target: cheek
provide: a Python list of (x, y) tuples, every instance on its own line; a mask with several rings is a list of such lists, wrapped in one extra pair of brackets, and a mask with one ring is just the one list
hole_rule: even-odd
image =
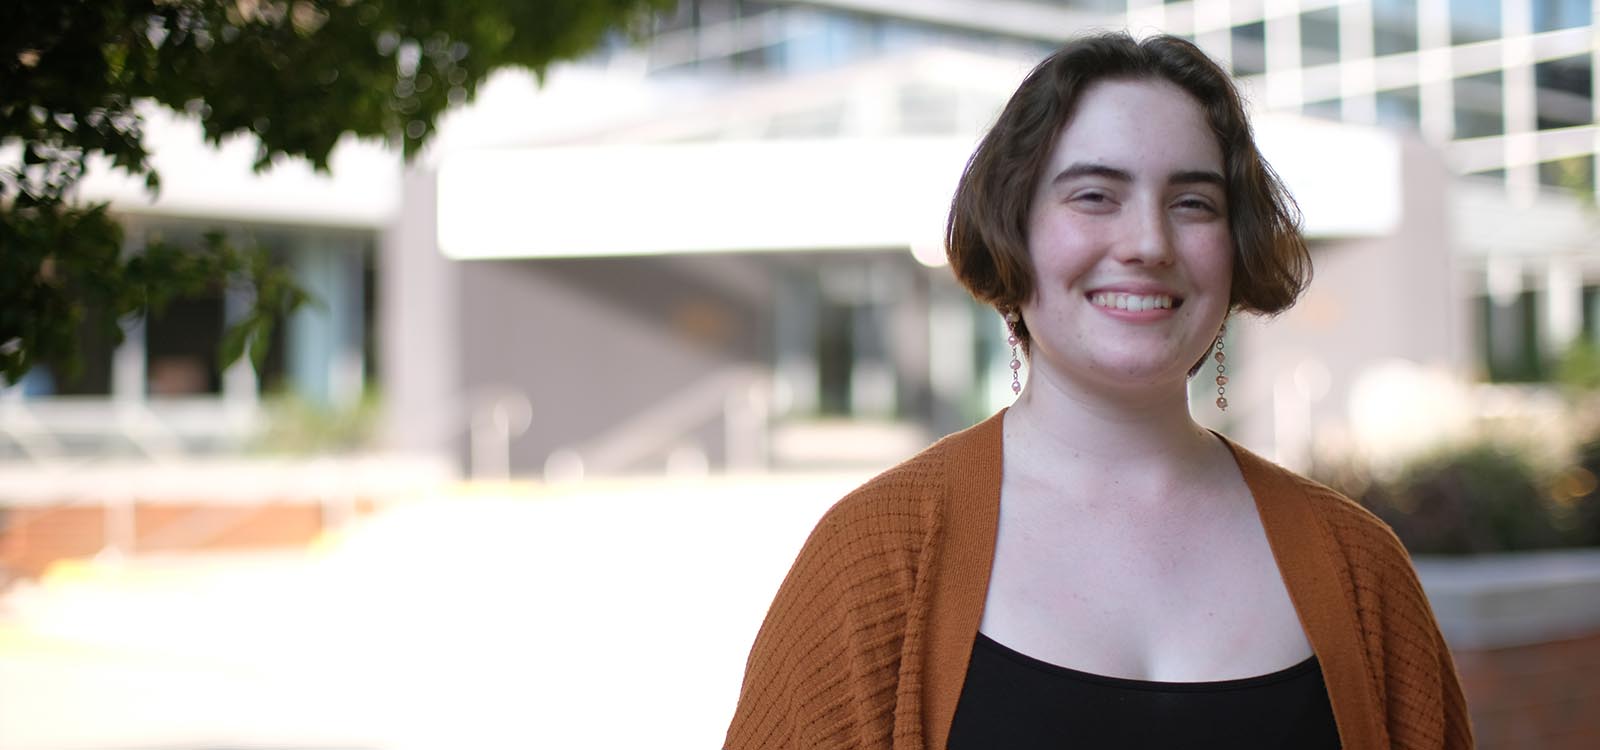
[(1091, 249), (1097, 244), (1091, 228), (1060, 218), (1038, 220), (1030, 224), (1029, 253), (1036, 275), (1058, 285), (1085, 272), (1094, 263), (1094, 254)]
[(1234, 260), (1234, 251), (1231, 233), (1225, 228), (1197, 232), (1193, 239), (1191, 263), (1200, 275), (1217, 283), (1225, 283), (1231, 279)]

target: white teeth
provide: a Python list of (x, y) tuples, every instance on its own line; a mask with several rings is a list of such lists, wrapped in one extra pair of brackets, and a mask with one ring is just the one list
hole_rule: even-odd
[(1134, 311), (1142, 311), (1154, 309), (1169, 309), (1173, 307), (1173, 298), (1166, 295), (1141, 295), (1102, 292), (1092, 295), (1091, 300), (1092, 304), (1107, 308)]

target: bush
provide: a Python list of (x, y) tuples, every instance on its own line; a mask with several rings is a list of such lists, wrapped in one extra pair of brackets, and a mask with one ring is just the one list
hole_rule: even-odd
[(1584, 546), (1600, 546), (1600, 435), (1580, 449), (1576, 465), (1563, 475), (1561, 483), (1557, 487), (1559, 497), (1568, 505), (1570, 536), (1574, 544)]
[(1561, 530), (1561, 509), (1549, 501), (1533, 469), (1518, 455), (1501, 447), (1479, 443), (1441, 453), (1410, 466), (1395, 481), (1369, 484), (1357, 499), (1392, 526), (1411, 553), (1463, 555), (1560, 547), (1572, 542)]

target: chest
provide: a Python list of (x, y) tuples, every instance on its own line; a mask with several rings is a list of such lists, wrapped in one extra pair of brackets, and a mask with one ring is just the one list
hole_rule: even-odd
[(1053, 514), (1006, 513), (1007, 506), (1037, 507), (1036, 498), (1002, 496), (1002, 513), (980, 630), (1003, 644), (1044, 661), (1100, 675), (1152, 680), (1203, 681), (1239, 678), (1271, 672), (1303, 660), (1312, 653), (1247, 490), (1241, 495), (1206, 497), (1206, 512), (1177, 512), (1157, 504)]

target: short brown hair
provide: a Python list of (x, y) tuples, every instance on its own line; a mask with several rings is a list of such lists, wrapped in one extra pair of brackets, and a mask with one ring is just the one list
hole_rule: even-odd
[[(1027, 247), (1027, 229), (1032, 199), (1057, 137), (1068, 122), (1082, 93), (1093, 83), (1107, 79), (1168, 81), (1192, 95), (1202, 106), (1222, 151), (1234, 258), (1229, 309), (1273, 315), (1290, 307), (1311, 278), (1311, 263), (1295, 202), (1257, 149), (1242, 101), (1229, 75), (1191, 42), (1165, 34), (1136, 41), (1124, 31), (1086, 36), (1069, 43), (1036, 66), (1017, 89), (968, 162), (954, 196), (946, 230), (946, 251), (955, 275), (976, 298), (1001, 310), (1014, 310), (1031, 297), (1036, 282)], [(1030, 342), (1024, 321), (1015, 325), (1024, 348)]]

